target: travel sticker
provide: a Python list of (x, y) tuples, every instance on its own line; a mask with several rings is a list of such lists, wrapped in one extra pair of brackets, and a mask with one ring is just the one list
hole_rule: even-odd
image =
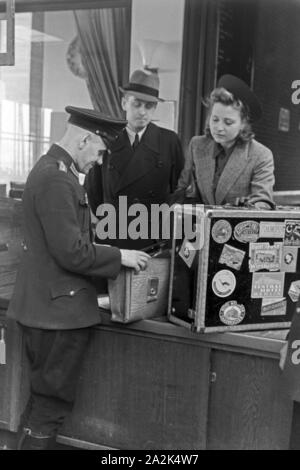
[(245, 221), (241, 222), (235, 226), (234, 231), (234, 238), (239, 241), (243, 243), (255, 242), (258, 240), (259, 236), (259, 224), (258, 222), (249, 220), (250, 221)]
[(229, 222), (223, 219), (221, 219), (214, 223), (214, 224), (212, 228), (211, 233), (213, 240), (217, 243), (221, 244), (225, 243), (231, 238), (232, 234), (232, 228)]
[(222, 251), (219, 261), (220, 264), (224, 264), (228, 266), (237, 270), (240, 270), (245, 254), (245, 252), (232, 246), (225, 244)]
[(297, 259), (298, 255), (298, 249), (300, 249), (296, 246), (283, 246), (282, 257), (280, 271), (289, 272), (296, 272)]
[(251, 298), (262, 298), (269, 297), (274, 298), (283, 297), (283, 293), (285, 274), (280, 272), (278, 273), (263, 272), (261, 273), (253, 273), (252, 281), (251, 294)]
[(261, 221), (260, 223), (259, 230), (259, 238), (277, 238), (282, 239), (284, 238), (285, 230), (285, 222), (262, 221)]
[(275, 299), (271, 298), (273, 299), (263, 299), (261, 310), (261, 316), (279, 316), (286, 315), (287, 303), (285, 298), (281, 299)]
[(293, 302), (297, 302), (299, 300), (300, 290), (300, 280), (297, 280), (292, 282), (289, 289), (288, 294), (290, 298)]
[(286, 220), (285, 223), (284, 245), (289, 246), (300, 246), (300, 220)]
[(178, 252), (179, 255), (188, 266), (191, 267), (196, 254), (196, 250), (194, 246), (190, 241), (185, 238), (180, 249), (179, 254)]
[(280, 269), (282, 257), (282, 249), (283, 245), (282, 242), (275, 242), (272, 246), (267, 242), (263, 242), (261, 243), (250, 243), (249, 250), (249, 271), (251, 272), (258, 271), (264, 269), (271, 271), (279, 271)]
[(236, 286), (236, 279), (234, 275), (231, 271), (227, 270), (222, 270), (218, 272), (217, 272), (214, 277), (212, 281), (212, 288), (214, 293), (219, 297), (226, 297), (232, 294)]
[(239, 324), (244, 319), (245, 315), (245, 309), (244, 305), (240, 304), (239, 304), (235, 301), (227, 301), (221, 308), (219, 312), (219, 317), (223, 324), (230, 325), (230, 326)]

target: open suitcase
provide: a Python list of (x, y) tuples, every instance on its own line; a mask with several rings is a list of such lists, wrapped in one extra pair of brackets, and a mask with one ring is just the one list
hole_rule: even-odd
[(123, 267), (117, 279), (108, 281), (108, 288), (112, 321), (123, 323), (129, 323), (134, 321), (166, 315), (167, 311), (168, 289), (169, 285), (170, 257), (158, 258), (154, 257), (149, 260), (147, 268), (137, 274), (132, 269), (124, 268)]
[[(257, 330), (289, 327), (300, 292), (300, 257), (298, 253), (300, 245), (300, 208), (285, 207), (275, 210), (265, 211), (242, 208), (195, 205), (177, 205), (175, 209), (168, 308), (168, 317), (170, 321), (190, 328), (199, 333), (228, 331)], [(185, 227), (193, 228), (186, 233)]]

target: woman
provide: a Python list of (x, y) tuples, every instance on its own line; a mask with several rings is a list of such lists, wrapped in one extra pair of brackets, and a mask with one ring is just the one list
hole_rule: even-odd
[(243, 203), (261, 209), (269, 209), (273, 207), (274, 164), (272, 152), (266, 147), (255, 140), (250, 124), (261, 117), (261, 107), (257, 98), (247, 85), (237, 77), (230, 75), (225, 75), (219, 79), (217, 88), (212, 91), (209, 101), (209, 112), (206, 131), (204, 136), (195, 136), (191, 140), (185, 165), (178, 182), (177, 195), (184, 193), (186, 198), (193, 198), (193, 201), (210, 205), (221, 205), (228, 204), (235, 205)]

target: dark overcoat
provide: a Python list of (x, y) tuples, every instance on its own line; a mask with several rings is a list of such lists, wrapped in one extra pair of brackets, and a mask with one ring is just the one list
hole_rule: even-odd
[[(113, 146), (111, 154), (106, 155), (101, 166), (95, 166), (89, 173), (87, 180), (87, 190), (92, 211), (96, 214), (98, 206), (103, 203), (110, 203), (115, 207), (118, 221), (119, 196), (127, 196), (127, 206), (138, 203), (144, 205), (150, 214), (151, 204), (161, 204), (167, 201), (169, 194), (175, 190), (178, 178), (183, 167), (184, 159), (181, 143), (176, 133), (150, 123), (142, 137), (140, 144), (134, 153), (125, 129)], [(105, 242), (128, 248), (139, 248), (151, 244), (153, 240), (119, 240), (117, 228), (117, 240), (110, 239)], [(128, 217), (128, 225), (133, 218)]]
[(26, 326), (49, 329), (73, 329), (87, 327), (100, 322), (96, 290), (89, 276), (96, 276), (108, 278), (114, 278), (119, 274), (121, 263), (120, 249), (94, 245), (91, 241), (90, 214), (85, 189), (79, 184), (78, 177), (71, 170), (73, 161), (69, 154), (58, 145), (53, 145), (48, 152), (36, 163), (27, 180), (23, 196), (24, 226), (24, 251), (16, 281), (13, 296), (9, 306), (8, 315)]

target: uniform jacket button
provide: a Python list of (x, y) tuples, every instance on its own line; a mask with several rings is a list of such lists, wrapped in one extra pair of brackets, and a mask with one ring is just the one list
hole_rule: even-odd
[(70, 296), (74, 296), (75, 295), (75, 291), (73, 290), (70, 291)]
[(133, 203), (136, 203), (140, 202), (139, 198), (134, 198), (133, 201)]

